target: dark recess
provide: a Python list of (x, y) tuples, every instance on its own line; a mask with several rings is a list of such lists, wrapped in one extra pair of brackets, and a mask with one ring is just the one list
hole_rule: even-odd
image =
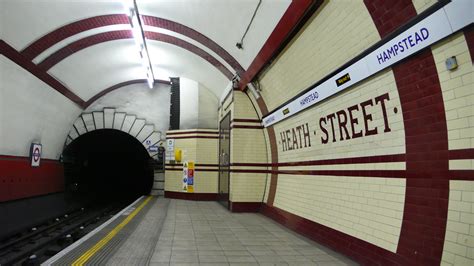
[(175, 130), (179, 129), (180, 125), (180, 81), (179, 77), (174, 77), (176, 78), (170, 78), (171, 84), (171, 88), (170, 109), (170, 124), (169, 129), (171, 130)]
[(71, 193), (80, 196), (86, 195), (97, 200), (118, 200), (135, 199), (139, 196), (149, 194), (153, 184), (153, 160), (139, 141), (133, 137), (121, 131), (110, 129), (104, 129), (86, 133), (75, 140), (63, 151), (63, 157), (65, 172), (65, 176), (66, 190)]

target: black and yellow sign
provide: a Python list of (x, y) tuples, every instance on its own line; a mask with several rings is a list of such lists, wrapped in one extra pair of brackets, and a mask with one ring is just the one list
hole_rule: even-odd
[(346, 74), (336, 80), (336, 83), (338, 87), (351, 80), (349, 73)]
[(290, 113), (289, 108), (285, 108), (282, 112), (283, 112), (283, 115), (285, 115), (289, 113), (289, 111)]

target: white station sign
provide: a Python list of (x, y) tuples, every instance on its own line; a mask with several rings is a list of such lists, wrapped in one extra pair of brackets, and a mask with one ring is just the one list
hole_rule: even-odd
[(272, 125), (306, 109), (327, 98), (387, 68), (405, 58), (429, 46), (474, 22), (474, 1), (470, 0), (453, 0), (442, 8), (425, 18), (408, 29), (390, 40), (372, 52), (361, 59), (305, 93), (291, 102), (278, 109), (269, 115), (263, 118), (263, 125), (267, 127)]
[(175, 139), (167, 139), (166, 142), (166, 160), (169, 161), (173, 161), (175, 160), (174, 147), (175, 143)]
[(40, 165), (41, 158), (42, 146), (41, 144), (32, 143), (31, 146), (30, 150), (31, 162), (31, 166), (34, 167), (39, 167)]

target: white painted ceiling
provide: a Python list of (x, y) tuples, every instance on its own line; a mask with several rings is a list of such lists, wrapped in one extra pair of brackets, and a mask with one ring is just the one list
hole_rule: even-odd
[[(236, 59), (245, 70), (253, 60), (290, 4), (291, 0), (263, 0), (244, 42), (244, 50), (239, 50), (235, 46), (245, 31), (259, 0), (136, 0), (140, 14), (163, 18), (185, 25), (210, 38)], [(19, 51), (48, 33), (70, 23), (95, 16), (110, 14), (124, 14), (123, 4), (117, 0), (0, 0), (0, 38)], [(66, 58), (47, 71), (86, 102), (94, 95), (110, 86), (133, 79), (142, 79), (146, 76), (133, 42), (131, 39), (110, 41), (90, 46)], [(161, 42), (148, 40), (147, 43), (156, 79), (166, 79), (170, 76), (180, 76), (192, 79), (203, 84), (219, 97), (229, 81), (225, 76), (206, 60), (180, 47)], [(72, 42), (97, 33), (120, 29), (130, 29), (129, 25), (123, 24), (92, 29), (72, 36), (58, 43), (35, 58), (33, 62), (37, 63)], [(229, 71), (236, 72), (225, 61), (203, 44), (180, 34), (159, 28), (147, 26), (144, 30), (165, 33), (190, 43), (210, 54), (225, 66)]]

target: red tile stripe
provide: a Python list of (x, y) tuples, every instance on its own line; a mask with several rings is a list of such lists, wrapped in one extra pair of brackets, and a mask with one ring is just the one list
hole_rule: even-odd
[[(393, 253), (362, 240), (325, 226), (304, 218), (298, 216), (278, 208), (263, 204), (261, 208), (261, 212), (268, 217), (273, 219), (285, 226), (303, 235), (343, 253), (359, 262), (363, 265), (394, 265), (399, 264), (400, 260), (394, 259)], [(403, 259), (404, 265), (409, 265), (409, 263)]]
[(67, 57), (79, 51), (100, 43), (116, 40), (134, 38), (130, 30), (118, 30), (114, 31), (104, 32), (89, 36), (76, 41), (62, 48), (49, 56), (37, 65), (41, 68), (46, 71)]
[(180, 39), (173, 36), (155, 32), (145, 32), (146, 38), (153, 40), (164, 42), (175, 45), (182, 48), (187, 50), (199, 56), (208, 62), (215, 67), (222, 73), (230, 80), (233, 76), (232, 72), (227, 69), (221, 62), (200, 48), (192, 44)]
[(105, 26), (121, 24), (129, 24), (128, 17), (124, 14), (111, 14), (105, 15), (97, 16), (81, 20), (68, 24), (57, 29), (43, 36), (37, 40), (27, 47), (21, 52), (27, 59), (32, 60), (47, 49), (59, 42), (67, 38), (82, 32), (96, 28)]
[(189, 193), (183, 192), (165, 191), (164, 194), (165, 198), (183, 199), (186, 200), (207, 201), (214, 201), (218, 200), (218, 194), (216, 193)]
[(83, 108), (85, 102), (80, 97), (75, 94), (60, 82), (47, 73), (32, 62), (26, 57), (17, 51), (3, 40), (0, 40), (0, 54), (2, 54), (13, 62), (20, 66), (57, 91), (62, 94), (76, 104)]
[(232, 122), (230, 123), (235, 122), (241, 122), (256, 123), (261, 123), (261, 120), (259, 119), (242, 119), (236, 118), (230, 121)]
[[(114, 31), (104, 32), (83, 38), (72, 43), (55, 52), (38, 64), (40, 68), (46, 71), (67, 57), (79, 51), (100, 43), (116, 40), (133, 38), (132, 34), (130, 30), (120, 30)], [(145, 32), (145, 35), (148, 39), (172, 44), (187, 50), (199, 56), (215, 67), (230, 80), (233, 74), (219, 61), (205, 51), (194, 45), (170, 35), (153, 32)]]
[(232, 163), (231, 166), (257, 166), (266, 167), (275, 166), (279, 167), (298, 166), (307, 166), (326, 165), (349, 164), (375, 163), (396, 162), (405, 162), (405, 154), (395, 154), (393, 155), (386, 155), (372, 156), (358, 157), (342, 158), (332, 159), (314, 160), (306, 161), (284, 162), (280, 162), (275, 164), (269, 163)]
[(471, 58), (471, 61), (474, 62), (474, 25), (471, 25), (464, 29), (464, 33), (465, 37), (467, 43)]
[(450, 180), (459, 180), (474, 181), (474, 170), (451, 170), (450, 173)]
[(40, 167), (30, 167), (31, 163), (28, 157), (0, 155), (0, 202), (4, 202), (24, 198), (36, 196), (63, 191), (64, 189), (64, 173), (62, 164), (58, 160), (45, 159), (41, 159), (41, 163)]
[[(131, 80), (119, 83), (101, 91), (92, 97), (85, 103), (83, 108), (85, 109), (88, 107), (98, 99), (111, 92), (122, 87), (134, 84), (139, 84), (141, 83), (146, 84), (148, 80), (144, 79), (138, 79), (134, 80)], [(170, 85), (170, 81), (162, 80), (155, 80), (155, 83), (165, 84), (166, 85)]]
[(194, 130), (190, 130), (188, 131), (171, 132), (167, 132), (166, 135), (167, 136), (185, 135), (190, 134), (208, 134), (219, 135), (219, 132), (215, 131), (206, 131)]
[(463, 159), (474, 159), (474, 149), (459, 149), (457, 150), (449, 150), (449, 158), (450, 160)]
[[(424, 265), (440, 264), (443, 248), (447, 217), (449, 189), (449, 158), (446, 121), (442, 94), (438, 76), (431, 50), (429, 48), (401, 62), (392, 67), (395, 78), (403, 111), (407, 160), (406, 181), (406, 193), (404, 213), (400, 237), (396, 256), (397, 264), (405, 264), (408, 260), (411, 264)], [(382, 38), (417, 15), (411, 0), (401, 0), (394, 3), (382, 0), (363, 0)]]
[[(45, 35), (27, 47), (22, 52), (30, 61), (52, 46), (61, 41), (76, 34), (92, 29), (111, 25), (124, 24), (129, 24), (128, 17), (124, 14), (111, 14), (107, 15), (101, 15), (77, 21), (59, 28)], [(234, 57), (212, 40), (199, 32), (182, 24), (166, 19), (150, 16), (141, 16), (145, 25), (166, 29), (183, 35), (192, 39), (202, 44), (213, 51), (228, 63), (236, 71), (242, 73), (245, 71)]]
[(212, 40), (199, 32), (191, 28), (179, 23), (169, 20), (162, 18), (150, 16), (143, 15), (142, 18), (145, 25), (147, 25), (165, 29), (181, 34), (190, 38), (202, 44), (217, 54), (229, 64), (234, 70), (238, 72), (243, 73), (244, 70), (237, 60), (231, 56), (228, 52)]
[(263, 129), (264, 127), (260, 125), (239, 125), (231, 124), (231, 129)]
[(219, 139), (219, 137), (217, 136), (177, 136), (179, 137), (173, 136), (167, 136), (167, 139)]

